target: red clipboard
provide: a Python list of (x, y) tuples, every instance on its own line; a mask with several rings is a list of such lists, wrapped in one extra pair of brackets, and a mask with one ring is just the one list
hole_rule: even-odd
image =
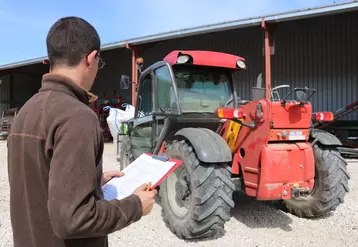
[[(154, 189), (156, 187), (162, 182), (172, 173), (181, 165), (182, 165), (183, 161), (181, 160), (174, 159), (172, 158), (168, 158), (164, 156), (160, 155), (154, 155), (150, 153), (144, 153), (149, 156), (150, 156), (154, 159), (164, 162), (169, 162), (167, 161), (174, 162), (175, 162), (175, 164), (160, 180), (156, 183), (150, 187), (150, 190)], [(154, 158), (154, 157), (158, 157), (159, 158)]]

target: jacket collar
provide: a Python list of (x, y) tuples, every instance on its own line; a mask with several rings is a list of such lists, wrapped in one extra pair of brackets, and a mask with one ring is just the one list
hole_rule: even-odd
[(51, 90), (56, 91), (61, 91), (70, 94), (78, 99), (82, 102), (87, 105), (91, 105), (92, 103), (98, 99), (98, 97), (90, 92), (81, 87), (77, 84), (70, 78), (62, 74), (54, 73), (48, 73), (44, 75), (43, 74), (42, 82), (42, 86), (40, 90), (41, 91), (47, 91)]

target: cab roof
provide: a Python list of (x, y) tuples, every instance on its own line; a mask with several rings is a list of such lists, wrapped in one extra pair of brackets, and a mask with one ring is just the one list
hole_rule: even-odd
[(191, 64), (202, 66), (207, 66), (220, 67), (234, 69), (239, 69), (237, 66), (237, 61), (245, 61), (245, 59), (241, 57), (235, 55), (219, 52), (212, 51), (190, 50), (176, 50), (169, 53), (163, 60), (173, 66), (173, 65), (177, 64), (177, 58), (181, 55), (188, 55), (191, 59)]

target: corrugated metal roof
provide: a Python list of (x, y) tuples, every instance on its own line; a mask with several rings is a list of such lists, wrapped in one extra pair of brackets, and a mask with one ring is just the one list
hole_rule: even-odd
[[(350, 11), (358, 9), (358, 0), (348, 1), (349, 2), (337, 3), (316, 7), (295, 10), (273, 14), (242, 19), (212, 24), (177, 30), (139, 37), (117, 42), (105, 44), (101, 46), (101, 51), (125, 47), (127, 42), (131, 45), (138, 45), (158, 41), (194, 35), (211, 32), (215, 32), (246, 27), (249, 26), (255, 26), (260, 25), (263, 16), (267, 22), (280, 22), (292, 20), (301, 19), (319, 16), (332, 14)], [(39, 63), (48, 57), (37, 58), (13, 63), (0, 66), (0, 70), (10, 69), (27, 65)]]

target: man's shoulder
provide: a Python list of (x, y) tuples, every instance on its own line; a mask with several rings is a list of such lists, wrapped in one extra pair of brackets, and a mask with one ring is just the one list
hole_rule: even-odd
[(48, 100), (48, 104), (56, 106), (59, 107), (64, 111), (71, 113), (80, 113), (80, 112), (86, 115), (96, 116), (95, 112), (90, 107), (74, 97), (65, 93), (59, 92), (51, 92), (51, 94), (52, 94)]
[(98, 119), (97, 115), (96, 114), (93, 109), (92, 109), (88, 106), (85, 105), (81, 103), (82, 104), (77, 105), (70, 109), (66, 109), (67, 113), (66, 115), (72, 119), (76, 119), (82, 122), (83, 122), (84, 125), (86, 125), (86, 121), (89, 121), (97, 123)]
[(46, 113), (48, 117), (56, 122), (76, 122), (80, 121), (84, 126), (97, 124), (98, 118), (96, 114), (93, 109), (92, 109), (87, 105), (83, 103), (77, 99), (67, 94), (63, 93), (56, 92), (48, 99), (48, 103), (46, 107), (47, 108)]

